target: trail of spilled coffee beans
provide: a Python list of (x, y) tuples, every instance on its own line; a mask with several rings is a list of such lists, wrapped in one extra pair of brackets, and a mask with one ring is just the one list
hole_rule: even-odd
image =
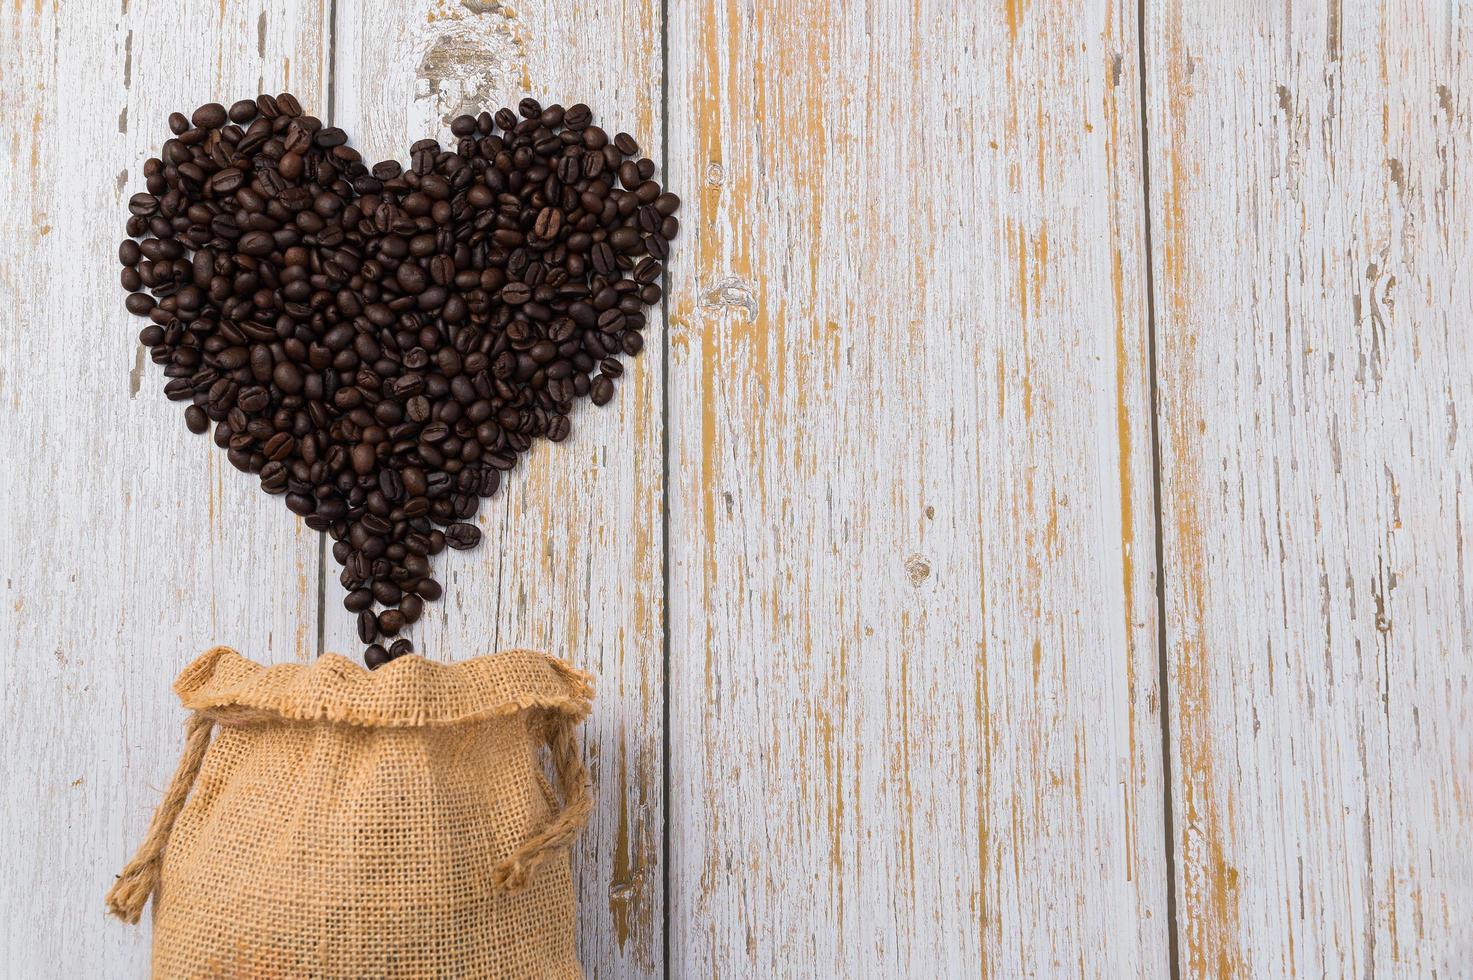
[(196, 434), (209, 430), (236, 468), (252, 473), (312, 528), (328, 533), (371, 669), (411, 650), (405, 638), (383, 646), (443, 593), (428, 560), (445, 548), (472, 549), (482, 536), (469, 520), (538, 435), (559, 442), (570, 434), (569, 410), (578, 397), (606, 404), (623, 369), (618, 354), (639, 354), (646, 308), (661, 298), (662, 263), (677, 232), (679, 199), (653, 180), (654, 165), (625, 132), (610, 139), (585, 105), (543, 107), (536, 100), (452, 120), (453, 148), (428, 138), (412, 144), (408, 170), (392, 160), (366, 167), (341, 128), (326, 127), (286, 93), (170, 115), (172, 137), (144, 167), (147, 192), (134, 194), (120, 257), (127, 310), (151, 321), (138, 336), (164, 370), (166, 397), (186, 403), (185, 423)]

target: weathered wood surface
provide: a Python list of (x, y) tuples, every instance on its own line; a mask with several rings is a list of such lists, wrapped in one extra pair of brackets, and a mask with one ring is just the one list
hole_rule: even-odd
[[(582, 732), (597, 792), (595, 817), (578, 845), (575, 861), (580, 907), (580, 954), (592, 974), (609, 976), (661, 976), (663, 972), (663, 702), (661, 534), (661, 309), (655, 308), (644, 354), (630, 362), (614, 403), (600, 409), (586, 403), (572, 416), (574, 434), (562, 444), (537, 444), (477, 518), (485, 536), (480, 548), (436, 559), (447, 593), (408, 634), (427, 656), (452, 660), (511, 646), (547, 650), (596, 673), (597, 708)], [(516, 104), (524, 95), (593, 106), (599, 125), (636, 134), (645, 153), (661, 160), (659, 7), (633, 0), (588, 7), (573, 2), (510, 4), (418, 0), (409, 3), (339, 5), (334, 117), (371, 159), (407, 159), (409, 143), (426, 135), (449, 141), (448, 121), (462, 111)], [(330, 556), (325, 621), (328, 649), (361, 650)]]
[[(372, 157), (399, 156), (461, 108), (535, 95), (588, 104), (638, 137), (686, 202), (670, 278), (669, 334), (655, 321), (612, 406), (578, 412), (570, 441), (537, 447), (482, 513), (483, 547), (441, 561), (447, 595), (410, 634), (427, 655), (447, 659), (512, 645), (550, 649), (598, 673), (600, 697), (586, 734), (600, 806), (578, 850), (581, 953), (591, 976), (1166, 976), (1262, 975), (1461, 976), (1473, 956), (1473, 610), (1462, 521), (1473, 456), (1460, 429), (1472, 389), (1469, 17), (1455, 6), (1326, 4), (1220, 10), (1179, 3), (907, 3), (416, 0), (401, 4), (257, 0), (228, 4), (17, 2), (0, 7), (0, 187), (0, 366), (3, 556), (3, 977), (144, 976), (148, 934), (104, 919), (100, 897), (141, 834), (179, 750), (180, 715), (167, 685), (180, 666), (215, 639), (276, 661), (359, 647), (319, 540), (182, 425), (120, 304), (113, 251), (142, 160), (164, 139), (166, 112), (210, 97), (292, 89)], [(1166, 618), (1157, 620), (1159, 533)], [(1158, 405), (1152, 415), (1152, 294)]]
[(294, 90), (310, 101), (326, 96), (327, 4), (297, 0), (202, 5), (130, 0), (117, 4), (6, 4), (0, 14), (0, 76), (3, 80), (0, 227), (7, 245), (0, 263), (0, 392), (7, 419), (0, 427), (0, 518), (5, 594), (0, 613), (4, 809), (0, 975), (11, 977), (137, 977), (147, 973), (148, 933), (105, 918), (100, 899), (138, 842), (179, 754), (183, 717), (168, 685), (182, 666), (217, 638), (261, 658), (311, 657), (316, 649), (319, 538), (232, 469), (214, 445), (184, 429), (181, 406), (162, 398), (163, 374), (135, 341), (140, 322), (120, 311), (116, 245), (123, 235), (127, 197), (141, 186), (141, 164), (167, 137), (166, 112), (199, 103), (202, 94)]
[(1159, 975), (1168, 970), (1143, 239), (1135, 5), (1041, 4), (1004, 11), (948, 4), (856, 4), (844, 12), (821, 0), (756, 4), (672, 3), (669, 29), (670, 159), (686, 204), (683, 241), (673, 264), (669, 347), (671, 976)]
[(1473, 403), (1473, 191), (1470, 172), (1473, 20), (1458, 4), (1152, 5), (1147, 14), (1151, 199), (1155, 253), (1166, 602), (1181, 975), (1467, 977), (1473, 962), (1473, 590), (1465, 571), (1473, 546), (1464, 529), (1473, 460), (1466, 428)]

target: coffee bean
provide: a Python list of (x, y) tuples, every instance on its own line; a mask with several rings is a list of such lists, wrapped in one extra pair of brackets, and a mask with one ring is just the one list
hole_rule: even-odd
[[(389, 609), (378, 614), (377, 621), (377, 629), (386, 636), (396, 636), (406, 623), (405, 616), (398, 609)], [(360, 636), (363, 631), (360, 624)]]
[(391, 659), (395, 659), (412, 653), (413, 649), (412, 643), (406, 638), (399, 638), (389, 648), (388, 654)]
[(193, 126), (202, 129), (215, 129), (223, 125), (227, 118), (226, 108), (218, 103), (208, 103), (196, 109), (190, 118)]
[(392, 654), (380, 644), (374, 643), (366, 647), (363, 655), (366, 666), (371, 670), (377, 669), (392, 660)]
[(188, 429), (195, 434), (202, 434), (208, 429), (209, 419), (205, 411), (197, 405), (189, 405), (185, 411), (185, 419)]
[(270, 255), (275, 249), (275, 242), (271, 235), (262, 231), (252, 231), (241, 237), (236, 245), (243, 254), (256, 258), (260, 258)]
[(591, 124), (592, 114), (590, 108), (585, 104), (577, 103), (565, 110), (563, 124), (568, 130), (581, 131), (587, 128)]
[(445, 530), (446, 543), (452, 548), (459, 550), (465, 550), (475, 547), (482, 537), (479, 528), (472, 524), (457, 522), (449, 525)]
[(365, 609), (358, 613), (357, 622), (357, 629), (360, 640), (366, 644), (373, 642), (377, 635), (379, 627), (378, 619), (371, 610)]
[(553, 241), (561, 229), (563, 215), (561, 209), (551, 206), (547, 206), (540, 211), (536, 220), (533, 230), (536, 237), (544, 241)]
[(256, 116), (259, 110), (254, 100), (241, 100), (232, 104), (228, 112), (228, 116), (231, 122), (242, 125), (249, 124)]
[(165, 371), (165, 396), (185, 403), (185, 426), (201, 433), (215, 420), (214, 442), (311, 526), (334, 535), (333, 553), (371, 665), (403, 654), (373, 641), (416, 620), (444, 591), (430, 575), (429, 559), (447, 547), (473, 548), (482, 536), (470, 518), (536, 438), (567, 439), (575, 398), (606, 404), (623, 369), (614, 355), (642, 350), (643, 304), (657, 302), (680, 199), (654, 183), (654, 166), (627, 132), (610, 137), (582, 103), (565, 108), (526, 98), (513, 109), (455, 117), (449, 126), (458, 142), (446, 151), (432, 138), (411, 145), (409, 171), (395, 161), (366, 165), (340, 128), (324, 125), (287, 92), (169, 116), (172, 139), (143, 167), (144, 189), (128, 199), (127, 240), (117, 249), (126, 309), (148, 321), (137, 336)]
[(637, 230), (629, 227), (620, 227), (611, 233), (608, 240), (609, 245), (621, 252), (631, 254), (641, 250), (642, 240)]

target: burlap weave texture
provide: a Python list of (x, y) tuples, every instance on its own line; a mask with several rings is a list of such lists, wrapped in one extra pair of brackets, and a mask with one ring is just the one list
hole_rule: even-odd
[[(192, 714), (184, 757), (141, 850), (108, 896), (113, 912), (135, 922), (149, 894), (154, 893), (154, 975), (163, 978), (581, 977), (574, 948), (574, 902), (567, 846), (588, 815), (587, 778), (571, 731), (588, 712), (592, 693), (587, 675), (543, 654), (517, 650), (446, 665), (407, 655), (373, 672), (334, 654), (310, 663), (262, 667), (225, 647), (204, 653), (180, 675), (174, 689)], [(541, 748), (549, 747), (564, 798), (561, 802), (542, 773)]]

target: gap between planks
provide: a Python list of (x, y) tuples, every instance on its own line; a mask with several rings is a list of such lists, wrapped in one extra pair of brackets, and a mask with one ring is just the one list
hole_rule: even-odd
[(1146, 0), (1137, 0), (1136, 44), (1139, 76), (1140, 151), (1141, 167), (1141, 225), (1143, 232), (1147, 322), (1146, 327), (1149, 393), (1153, 531), (1156, 591), (1157, 637), (1160, 710), (1164, 874), (1166, 878), (1166, 894), (1168, 959), (1171, 980), (1180, 979), (1175, 861), (1175, 825), (1172, 758), (1169, 676), (1169, 651), (1165, 597), (1167, 584), (1164, 558), (1161, 455), (1159, 429), (1159, 397), (1153, 232), (1151, 216), (1151, 165), (1149, 121), (1149, 82), (1146, 45)]

